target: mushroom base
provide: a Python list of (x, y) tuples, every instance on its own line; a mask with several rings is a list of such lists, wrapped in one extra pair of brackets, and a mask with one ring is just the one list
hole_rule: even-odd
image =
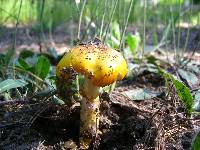
[(80, 127), (80, 148), (83, 149), (88, 149), (90, 144), (92, 141), (97, 135), (99, 123), (99, 104), (100, 106), (99, 95), (97, 98), (90, 100), (89, 100), (85, 98), (82, 99), (81, 108), (80, 116), (81, 120)]

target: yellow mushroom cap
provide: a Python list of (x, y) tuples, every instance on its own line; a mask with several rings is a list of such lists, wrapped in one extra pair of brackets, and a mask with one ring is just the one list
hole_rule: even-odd
[[(56, 74), (59, 78), (63, 73), (63, 68), (73, 68), (75, 71), (84, 75), (89, 79), (91, 80), (94, 85), (101, 87), (111, 84), (117, 80), (122, 80), (125, 76), (128, 70), (127, 64), (121, 53), (115, 50), (102, 45), (87, 44), (85, 45), (80, 45), (73, 48), (66, 54), (65, 55), (58, 64), (56, 70)], [(66, 72), (65, 76), (66, 78), (69, 76)]]

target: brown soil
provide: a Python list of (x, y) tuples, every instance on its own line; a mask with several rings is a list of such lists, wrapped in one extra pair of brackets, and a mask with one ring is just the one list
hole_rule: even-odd
[[(194, 134), (194, 127), (198, 120), (192, 120), (186, 117), (186, 111), (172, 87), (170, 96), (162, 95), (153, 99), (135, 102), (122, 95), (121, 92), (126, 90), (133, 89), (137, 87), (147, 87), (158, 91), (163, 88), (163, 80), (159, 77), (152, 79), (152, 74), (147, 74), (140, 77), (136, 80), (128, 80), (123, 82), (109, 95), (104, 92), (101, 96), (101, 104), (100, 109), (101, 113), (100, 118), (100, 129), (101, 133), (94, 141), (90, 148), (91, 149), (112, 150), (122, 150), (157, 149), (166, 149), (170, 150), (175, 149), (191, 149), (191, 145)], [(12, 107), (8, 106), (3, 108), (7, 112), (1, 117), (2, 123), (0, 137), (0, 145), (1, 149), (9, 150), (16, 149), (24, 150), (25, 149), (39, 149), (37, 150), (50, 149), (77, 149), (79, 133), (79, 104), (70, 109), (65, 106), (58, 106), (50, 104), (34, 104), (23, 105), (17, 104)], [(21, 120), (20, 122), (16, 120)]]

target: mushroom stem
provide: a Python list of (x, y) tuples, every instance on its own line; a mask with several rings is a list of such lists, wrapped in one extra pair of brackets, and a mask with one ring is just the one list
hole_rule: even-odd
[(96, 136), (98, 131), (99, 121), (99, 107), (100, 103), (99, 98), (99, 87), (95, 86), (86, 76), (81, 92), (81, 93), (83, 97), (81, 102), (80, 123), (80, 148), (83, 149), (88, 149), (90, 144), (92, 141)]

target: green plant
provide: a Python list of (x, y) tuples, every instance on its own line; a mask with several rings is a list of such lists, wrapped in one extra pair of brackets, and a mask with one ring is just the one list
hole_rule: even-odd
[(129, 33), (126, 38), (126, 41), (128, 45), (129, 49), (134, 57), (135, 58), (140, 58), (141, 48), (141, 40), (140, 36), (138, 32), (137, 32), (133, 35), (132, 35)]
[(50, 80), (48, 78), (50, 75), (50, 70), (51, 66), (49, 59), (43, 55), (34, 53), (31, 51), (27, 50), (23, 50), (20, 54), (18, 58), (14, 63), (9, 65), (9, 63), (7, 62), (13, 61), (8, 53), (4, 56), (3, 54), (2, 57), (2, 61), (5, 63), (0, 67), (2, 67), (1, 78), (1, 84), (2, 84), (0, 92), (5, 92), (15, 88), (22, 87), (20, 91), (18, 91), (18, 94), (21, 95), (26, 91), (26, 93), (25, 97), (30, 97), (34, 96), (37, 92), (40, 92), (45, 89), (52, 89), (53, 91), (53, 85), (52, 87), (49, 83)]

